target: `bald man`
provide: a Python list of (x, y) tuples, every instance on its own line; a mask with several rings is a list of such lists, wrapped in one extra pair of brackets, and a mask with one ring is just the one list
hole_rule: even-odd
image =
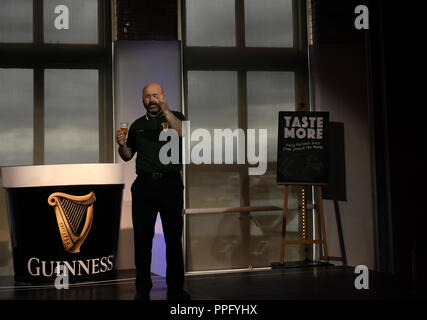
[(182, 122), (185, 118), (182, 113), (169, 110), (165, 94), (161, 85), (157, 83), (149, 83), (142, 90), (142, 101), (147, 113), (133, 122), (129, 129), (127, 140), (121, 130), (116, 131), (116, 138), (119, 145), (119, 154), (124, 161), (130, 161), (136, 152), (136, 169), (137, 177), (131, 187), (132, 199), (132, 216), (134, 231), (135, 263), (137, 271), (136, 284), (137, 295), (135, 299), (149, 300), (152, 283), (150, 270), (151, 266), (152, 240), (154, 236), (157, 213), (160, 213), (166, 246), (166, 259), (167, 263), (166, 278), (168, 289), (167, 298), (171, 300), (187, 300), (191, 297), (183, 290), (184, 278), (183, 254), (181, 241), (183, 222), (182, 210), (183, 206), (183, 186), (181, 174), (182, 165), (181, 158), (179, 164), (163, 164), (159, 158), (160, 149), (168, 141), (159, 141), (159, 136), (162, 130), (174, 129), (182, 138)]

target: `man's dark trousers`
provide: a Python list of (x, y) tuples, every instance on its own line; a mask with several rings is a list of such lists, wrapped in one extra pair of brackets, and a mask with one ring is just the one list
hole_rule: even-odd
[(168, 287), (168, 292), (178, 292), (182, 289), (184, 282), (184, 269), (182, 243), (181, 242), (183, 222), (182, 210), (183, 208), (183, 186), (180, 172), (164, 174), (160, 177), (153, 178), (152, 174), (144, 174), (138, 175), (131, 188), (132, 196), (132, 214), (134, 233), (135, 259), (135, 263), (137, 271), (136, 284), (137, 291), (143, 293), (148, 293), (152, 287), (151, 272), (150, 273), (151, 263), (152, 245), (155, 229), (155, 224), (158, 211), (160, 214), (166, 246), (166, 260), (167, 264), (166, 275), (166, 280)]

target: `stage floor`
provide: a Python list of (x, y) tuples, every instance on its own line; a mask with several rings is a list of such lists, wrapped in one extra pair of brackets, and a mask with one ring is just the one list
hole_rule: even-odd
[[(413, 293), (391, 274), (369, 271), (369, 289), (356, 290), (354, 283), (357, 275), (352, 267), (327, 266), (315, 267), (273, 269), (269, 270), (219, 274), (191, 275), (186, 277), (185, 289), (191, 294), (193, 300), (364, 300), (409, 299), (418, 297)], [(120, 270), (116, 278), (112, 280), (70, 284), (68, 290), (57, 290), (53, 285), (37, 285), (33, 286), (16, 284), (11, 277), (0, 277), (0, 300), (133, 300), (135, 296), (134, 282), (135, 270)], [(157, 275), (153, 275), (153, 287), (151, 294), (151, 300), (165, 300), (167, 291), (165, 278)]]

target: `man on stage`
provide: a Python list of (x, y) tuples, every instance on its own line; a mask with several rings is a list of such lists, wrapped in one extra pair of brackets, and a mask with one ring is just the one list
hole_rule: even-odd
[(160, 149), (168, 141), (159, 141), (159, 135), (162, 130), (174, 129), (182, 138), (182, 122), (184, 118), (182, 113), (169, 110), (165, 94), (161, 85), (156, 83), (149, 83), (142, 90), (142, 100), (147, 113), (133, 122), (129, 129), (127, 140), (125, 135), (120, 129), (116, 133), (116, 139), (119, 146), (119, 154), (124, 161), (129, 161), (137, 152), (136, 165), (137, 178), (131, 186), (132, 200), (132, 217), (134, 230), (135, 262), (137, 273), (136, 281), (137, 299), (149, 300), (152, 283), (150, 274), (151, 262), (152, 240), (154, 236), (157, 213), (160, 213), (166, 246), (166, 259), (167, 263), (166, 278), (168, 289), (167, 297), (171, 300), (190, 300), (189, 294), (183, 290), (184, 278), (184, 272), (183, 253), (181, 240), (183, 223), (182, 211), (183, 207), (183, 185), (180, 171), (182, 167), (181, 158), (179, 164), (163, 164), (159, 158)]

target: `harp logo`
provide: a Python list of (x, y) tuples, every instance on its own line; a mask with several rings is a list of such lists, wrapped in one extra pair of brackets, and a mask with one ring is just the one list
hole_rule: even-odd
[(91, 228), (93, 217), (93, 206), (96, 199), (95, 194), (92, 192), (83, 196), (75, 196), (59, 192), (55, 192), (50, 195), (48, 199), (49, 205), (53, 206), (57, 221), (59, 231), (65, 250), (71, 253), (79, 253), (81, 246), (85, 240)]

